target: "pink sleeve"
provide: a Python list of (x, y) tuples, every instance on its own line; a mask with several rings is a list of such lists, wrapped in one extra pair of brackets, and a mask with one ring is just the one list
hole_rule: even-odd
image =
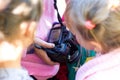
[(54, 8), (53, 3), (54, 3), (53, 0), (44, 0), (44, 2), (43, 0), (44, 4), (43, 8), (44, 6), (42, 17), (41, 17), (37, 27), (36, 34), (35, 36), (40, 38), (44, 40), (45, 40), (48, 34), (50, 29), (51, 29), (52, 25), (53, 22), (57, 21), (56, 12)]
[(35, 54), (27, 54), (26, 57), (22, 58), (22, 60), (21, 65), (28, 70), (30, 76), (31, 75), (35, 75), (33, 76), (37, 78), (37, 80), (47, 80), (47, 79), (52, 77), (56, 75), (59, 70), (59, 64), (51, 66), (52, 65), (47, 65), (44, 61)]

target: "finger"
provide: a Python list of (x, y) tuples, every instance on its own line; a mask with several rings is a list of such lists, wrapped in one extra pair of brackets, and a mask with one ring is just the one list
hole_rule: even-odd
[(34, 42), (35, 40), (35, 43), (37, 43), (41, 46), (47, 48), (51, 48), (55, 47), (55, 44), (51, 43), (49, 43), (39, 38), (35, 38)]
[(50, 59), (45, 51), (41, 49), (35, 49), (35, 50), (37, 54), (46, 64), (51, 65), (55, 65), (60, 63), (55, 62)]

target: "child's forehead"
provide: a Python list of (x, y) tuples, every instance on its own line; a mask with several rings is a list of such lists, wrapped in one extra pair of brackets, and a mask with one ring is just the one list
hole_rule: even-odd
[(12, 1), (10, 0), (0, 0), (0, 12), (5, 9), (7, 5)]
[(17, 5), (12, 11), (13, 14), (16, 15), (22, 15), (27, 16), (31, 11), (32, 9), (33, 8), (24, 3), (20, 3), (22, 4)]
[[(29, 5), (29, 3), (30, 2), (32, 3), (30, 4), (35, 4), (35, 2), (31, 2), (33, 1), (31, 0), (30, 1), (28, 0), (28, 1), (27, 3), (25, 0), (20, 0), (22, 1), (18, 0), (19, 1), (15, 0), (14, 1), (16, 2), (12, 2), (13, 0), (0, 0), (0, 12), (4, 12), (5, 10), (5, 13), (7, 9), (7, 13), (8, 12), (15, 15), (22, 15), (26, 16), (31, 12), (32, 8), (33, 7)], [(12, 3), (12, 4), (11, 5), (11, 3)], [(11, 6), (12, 6), (12, 7), (11, 8)]]

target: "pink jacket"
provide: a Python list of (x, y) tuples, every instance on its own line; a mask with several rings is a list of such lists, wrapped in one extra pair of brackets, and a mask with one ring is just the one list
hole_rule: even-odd
[[(57, 65), (51, 66), (44, 63), (44, 61), (42, 61), (35, 53), (33, 54), (28, 54), (24, 57), (22, 59), (22, 66), (28, 70), (29, 74), (34, 76), (38, 79), (36, 80), (47, 80), (47, 79), (52, 77), (56, 75), (59, 69), (59, 65)], [(55, 0), (43, 0), (43, 9), (44, 7), (42, 15), (39, 22), (38, 26), (36, 30), (36, 37), (40, 38), (44, 40), (46, 40), (46, 38), (48, 34), (50, 29), (51, 29), (52, 25), (53, 22), (57, 21), (57, 19), (55, 11), (53, 4), (53, 1)]]
[(94, 59), (89, 61), (80, 68), (79, 69), (77, 72), (76, 76), (76, 80), (120, 80), (120, 48), (115, 50), (114, 50), (104, 55), (102, 55), (98, 57), (97, 57)]
[[(56, 75), (59, 69), (59, 65), (57, 65), (51, 66), (44, 63), (44, 61), (42, 61), (35, 53), (33, 54), (27, 54), (24, 58), (23, 56), (22, 63), (23, 67), (27, 69), (30, 75), (32, 75), (36, 77), (37, 79), (38, 80), (47, 80), (47, 79), (52, 77)], [(39, 22), (38, 26), (36, 30), (36, 34), (35, 36), (44, 40), (46, 40), (48, 34), (52, 26), (52, 23), (58, 21), (56, 11), (54, 8), (53, 3), (54, 3), (53, 1), (55, 0), (43, 0), (43, 12)], [(57, 0), (59, 10), (61, 15), (63, 15), (63, 13), (65, 9), (65, 5), (62, 4), (65, 4), (65, 0)]]

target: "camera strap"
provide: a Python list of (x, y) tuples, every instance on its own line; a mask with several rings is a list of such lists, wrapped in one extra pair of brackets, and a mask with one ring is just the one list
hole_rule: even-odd
[(57, 16), (58, 20), (62, 27), (64, 27), (64, 24), (62, 23), (62, 19), (59, 13), (57, 5), (57, 0), (54, 0), (54, 8), (55, 8), (57, 12)]

